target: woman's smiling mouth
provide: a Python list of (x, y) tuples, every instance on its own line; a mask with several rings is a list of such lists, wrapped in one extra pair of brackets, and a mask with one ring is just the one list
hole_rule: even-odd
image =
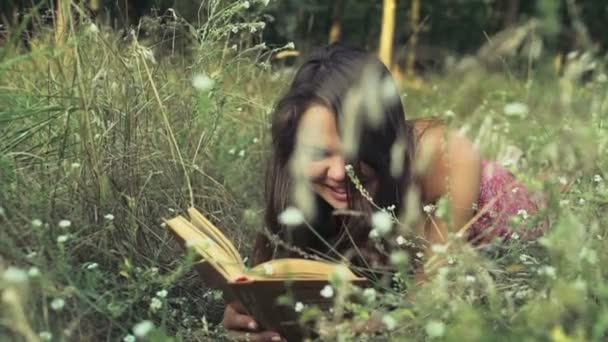
[(343, 187), (337, 187), (325, 186), (328, 188), (331, 195), (334, 199), (338, 201), (345, 202), (347, 201), (347, 196), (346, 189)]

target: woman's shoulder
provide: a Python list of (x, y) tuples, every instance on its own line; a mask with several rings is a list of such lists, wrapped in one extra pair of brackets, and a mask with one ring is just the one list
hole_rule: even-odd
[(425, 201), (431, 201), (442, 196), (446, 191), (445, 179), (449, 176), (450, 170), (456, 166), (461, 169), (466, 169), (470, 167), (480, 166), (481, 162), (481, 158), (479, 150), (469, 138), (461, 132), (448, 127), (439, 120), (429, 119), (423, 119), (414, 121), (414, 131), (416, 135), (416, 151), (414, 157), (414, 166), (418, 181), (421, 187)]

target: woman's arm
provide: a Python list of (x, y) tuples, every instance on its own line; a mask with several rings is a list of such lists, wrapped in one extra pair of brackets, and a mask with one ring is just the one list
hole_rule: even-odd
[[(478, 200), (481, 176), (481, 157), (479, 151), (467, 137), (457, 132), (450, 131), (443, 127), (436, 127), (428, 130), (420, 140), (419, 153), (423, 159), (425, 154), (429, 159), (426, 167), (419, 178), (421, 180), (422, 200), (426, 203), (435, 203), (446, 196), (450, 204), (450, 225), (431, 213), (421, 224), (419, 228), (419, 234), (425, 238), (428, 243), (425, 254), (429, 259), (433, 254), (430, 247), (434, 244), (443, 244), (447, 242), (448, 233), (458, 232), (474, 215), (474, 205)], [(423, 274), (417, 277), (424, 278)]]

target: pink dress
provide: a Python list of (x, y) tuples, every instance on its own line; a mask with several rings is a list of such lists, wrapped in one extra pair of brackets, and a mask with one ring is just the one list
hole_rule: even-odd
[[(546, 226), (546, 222), (539, 222), (534, 220), (534, 214), (540, 209), (544, 207), (544, 202), (541, 195), (533, 194), (504, 167), (498, 163), (484, 160), (482, 164), (482, 172), (479, 198), (477, 204), (477, 212), (486, 211), (471, 226), (467, 232), (467, 239), (474, 244), (491, 241), (496, 236), (506, 239), (533, 239), (541, 235)], [(514, 216), (519, 223), (514, 224)]]

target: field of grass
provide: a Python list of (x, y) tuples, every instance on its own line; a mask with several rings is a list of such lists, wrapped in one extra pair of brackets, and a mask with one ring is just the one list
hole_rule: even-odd
[[(264, 167), (269, 145), (269, 113), (290, 76), (269, 65), (272, 49), (246, 40), (234, 46), (222, 43), (233, 28), (223, 25), (192, 28), (180, 42), (189, 51), (173, 52), (171, 38), (140, 40), (86, 23), (77, 23), (63, 44), (55, 45), (51, 34), (40, 33), (28, 50), (5, 43), (0, 56), (0, 340), (107, 341), (144, 339), (164, 341), (168, 339), (204, 341), (222, 338), (221, 317), (223, 311), (221, 293), (206, 289), (161, 221), (194, 204), (226, 230), (243, 254), (247, 254), (254, 231), (262, 227)], [(536, 244), (512, 243), (496, 258), (456, 241), (446, 252), (453, 262), (440, 269), (436, 277), (422, 286), (368, 291), (365, 304), (351, 306), (357, 320), (379, 311), (390, 330), (379, 336), (353, 336), (348, 322), (336, 317), (325, 318), (337, 328), (326, 339), (497, 341), (505, 340), (600, 341), (608, 339), (607, 229), (605, 215), (608, 208), (608, 81), (601, 59), (594, 59), (595, 69), (589, 80), (580, 81), (583, 59), (573, 59), (560, 77), (535, 66), (527, 75), (514, 75), (508, 70), (428, 77), (422, 90), (405, 89), (402, 95), (408, 117), (438, 116), (476, 141), (486, 157), (504, 162), (524, 183), (546, 195), (547, 209), (541, 214), (552, 222), (549, 232)], [(530, 218), (522, 217), (513, 224), (525, 226)], [(411, 280), (403, 277), (397, 283), (412, 285)]]

